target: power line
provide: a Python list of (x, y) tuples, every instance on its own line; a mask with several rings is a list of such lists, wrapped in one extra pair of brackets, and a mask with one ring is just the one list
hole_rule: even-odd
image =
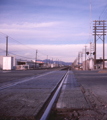
[(12, 40), (13, 40), (22, 45), (28, 48), (29, 47), (31, 49), (35, 50), (35, 49), (24, 44), (15, 39), (8, 35), (2, 32), (0, 32), (1, 33), (6, 37), (7, 36)]
[[(31, 49), (36, 50), (34, 48), (30, 47), (29, 46), (22, 43), (9, 36), (2, 32), (0, 32), (1, 33), (5, 35), (5, 38), (7, 36), (13, 40), (27, 47), (28, 48), (29, 47)], [(48, 55), (46, 54), (45, 54), (40, 51), (39, 50), (40, 53), (46, 56)]]
[[(24, 58), (30, 59), (34, 59), (36, 58), (31, 58), (22, 56), (17, 54), (15, 54), (11, 52), (9, 52), (10, 54), (18, 56)], [(0, 48), (0, 50), (4, 51), (5, 52), (7, 51)]]
[[(34, 48), (30, 47), (29, 46), (22, 43), (17, 40), (16, 40), (13, 38), (2, 32), (0, 32), (1, 33), (6, 37), (7, 36), (13, 40), (23, 45), (28, 48), (29, 47), (31, 49), (36, 50)], [(46, 56), (48, 55), (46, 54), (45, 54), (40, 51), (39, 50), (40, 53)]]
[[(13, 40), (27, 48), (29, 48), (35, 50), (34, 48), (30, 47), (29, 46), (22, 43), (8, 35), (0, 31), (1, 34), (6, 37), (7, 35), (10, 39), (11, 37), (11, 40)], [(40, 53), (45, 56), (47, 56), (47, 54), (42, 53), (39, 49), (39, 53)], [(49, 56), (49, 58), (52, 58), (54, 56)]]
[(47, 56), (47, 54), (45, 54), (40, 51), (38, 52), (41, 53), (43, 55)]
[(7, 35), (2, 32), (0, 32), (1, 34), (2, 35), (6, 37)]
[(107, 7), (107, 3), (100, 15), (99, 18), (100, 20), (100, 18), (103, 14)]
[(107, 19), (107, 14), (106, 16), (107, 12), (107, 11), (102, 15), (105, 17), (102, 17)]
[(19, 55), (9, 52), (10, 54), (18, 56), (23, 58), (32, 59), (36, 59), (34, 58), (25, 57), (20, 55)]

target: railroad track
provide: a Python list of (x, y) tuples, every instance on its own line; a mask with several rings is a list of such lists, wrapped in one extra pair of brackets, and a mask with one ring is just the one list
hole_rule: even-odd
[[(1, 97), (0, 98), (1, 99), (0, 116), (1, 119), (12, 119), (10, 118), (19, 119), (30, 119), (31, 116), (32, 118), (32, 120), (44, 120), (48, 119), (49, 114), (51, 111), (52, 106), (55, 105), (55, 101), (59, 94), (63, 83), (67, 78), (68, 73), (67, 69), (63, 71), (61, 70), (48, 72), (43, 74), (25, 78), (21, 79), (18, 79), (13, 81), (9, 81), (8, 85), (7, 83), (3, 85), (0, 86)], [(46, 80), (48, 82), (43, 82)], [(17, 106), (17, 108), (13, 107), (16, 106)], [(25, 112), (28, 111), (28, 114)], [(47, 83), (49, 82), (49, 86)], [(45, 86), (46, 83), (47, 85)], [(14, 115), (13, 113), (14, 110)], [(40, 99), (40, 95), (41, 97)], [(6, 98), (6, 102), (5, 100)], [(20, 112), (19, 110), (20, 108)], [(18, 104), (19, 103), (21, 104)], [(24, 106), (26, 107), (23, 107)]]
[(68, 77), (69, 70), (68, 69), (66, 73), (61, 80), (56, 86), (53, 90), (53, 91), (47, 100), (44, 104), (40, 111), (38, 113), (35, 118), (37, 120), (47, 120), (51, 111), (52, 108), (55, 103), (55, 102), (58, 98), (58, 96), (59, 96), (64, 80), (65, 82)]

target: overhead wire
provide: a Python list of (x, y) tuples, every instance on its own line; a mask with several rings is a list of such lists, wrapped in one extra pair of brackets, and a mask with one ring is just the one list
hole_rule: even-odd
[[(13, 53), (8, 51), (8, 53), (12, 54), (13, 55), (14, 55), (25, 58), (30, 59), (34, 59), (36, 58), (32, 58), (26, 57), (16, 54)], [(0, 48), (0, 50), (4, 51), (5, 52), (7, 51), (5, 50)]]
[(103, 15), (103, 19), (106, 19), (107, 21), (107, 11), (105, 11)]
[(25, 56), (18, 55), (11, 52), (9, 52), (10, 54), (18, 56), (23, 58), (30, 59), (35, 59), (35, 58), (23, 57)]
[(107, 4), (106, 4), (99, 17), (99, 19), (100, 19), (107, 7)]
[[(8, 35), (0, 31), (1, 34), (6, 37), (7, 35), (11, 40), (15, 41), (20, 44), (27, 48), (29, 48), (35, 50), (37, 50), (31, 47), (28, 46), (30, 45), (26, 45), (22, 43)], [(47, 54), (45, 54), (39, 50), (39, 54), (40, 53), (45, 56), (47, 56)], [(48, 55), (49, 59), (50, 58), (53, 57)]]
[(28, 46), (29, 45), (24, 45), (26, 44), (22, 43), (8, 35), (0, 31), (0, 33), (4, 34), (6, 38), (7, 35), (10, 39), (11, 37), (11, 40), (13, 40), (22, 45), (26, 47), (34, 50), (37, 50), (33, 48)]
[(0, 34), (6, 37), (7, 35), (4, 33), (0, 31)]

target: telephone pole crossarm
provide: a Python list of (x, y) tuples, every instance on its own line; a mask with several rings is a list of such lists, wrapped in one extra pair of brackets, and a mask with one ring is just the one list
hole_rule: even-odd
[(105, 40), (106, 30), (106, 26), (107, 28), (106, 23), (107, 21), (103, 20), (94, 20), (96, 21), (92, 21), (94, 22), (93, 27), (94, 27), (93, 31), (95, 46), (95, 55), (94, 60), (95, 68), (96, 70), (96, 43), (98, 39), (99, 41), (99, 39), (103, 41), (103, 70), (105, 67)]

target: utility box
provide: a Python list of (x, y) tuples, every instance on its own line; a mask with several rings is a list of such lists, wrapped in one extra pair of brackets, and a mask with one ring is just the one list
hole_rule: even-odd
[(3, 70), (12, 70), (13, 68), (13, 57), (3, 57)]
[(52, 69), (54, 67), (52, 63), (51, 66)]
[(94, 69), (94, 60), (91, 58), (89, 61), (89, 69), (92, 70)]

